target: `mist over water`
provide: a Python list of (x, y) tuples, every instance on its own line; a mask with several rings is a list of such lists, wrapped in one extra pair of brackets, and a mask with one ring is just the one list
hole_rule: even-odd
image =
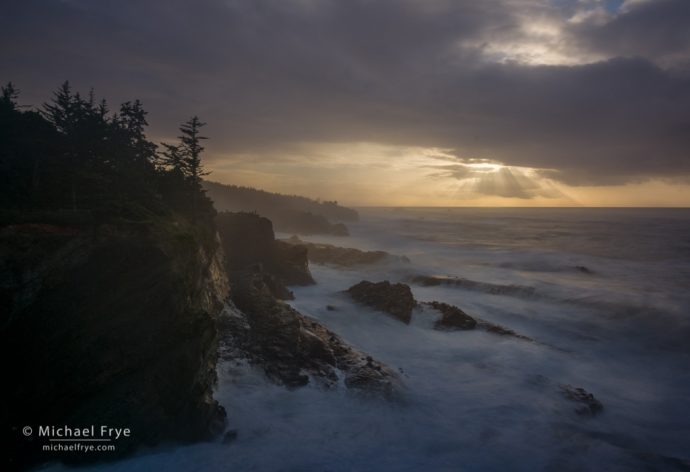
[[(381, 249), (411, 260), (348, 269), (311, 265), (317, 285), (293, 288), (296, 298), (291, 304), (304, 314), (317, 319), (348, 342), (399, 371), (406, 388), (402, 400), (391, 402), (359, 397), (344, 390), (324, 391), (313, 385), (291, 391), (268, 383), (262, 372), (242, 362), (223, 362), (218, 366), (219, 382), (216, 396), (228, 411), (229, 428), (239, 431), (233, 444), (209, 443), (145, 451), (132, 459), (96, 467), (101, 470), (411, 471), (512, 470), (680, 470), (689, 459), (690, 415), (686, 400), (690, 397), (690, 290), (690, 210), (593, 209), (363, 209), (361, 221), (350, 226), (351, 238), (313, 236), (305, 239), (364, 249)], [(342, 291), (364, 279), (408, 282), (417, 301), (436, 300), (456, 305), (470, 315), (503, 325), (537, 341), (533, 343), (480, 331), (441, 332), (432, 329), (435, 316), (430, 310), (416, 310), (409, 326), (352, 302)], [(605, 405), (602, 414), (592, 417), (580, 417), (558, 389), (562, 383), (585, 388)], [(478, 282), (470, 289), (448, 285), (422, 287), (408, 281), (417, 275), (460, 277)], [(482, 289), (482, 284), (529, 287), (530, 291), (495, 294)]]

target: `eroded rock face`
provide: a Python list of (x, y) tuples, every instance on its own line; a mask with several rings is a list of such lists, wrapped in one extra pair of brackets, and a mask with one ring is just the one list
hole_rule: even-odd
[(477, 324), (476, 320), (455, 306), (440, 302), (434, 301), (425, 304), (441, 312), (442, 316), (435, 323), (434, 328), (440, 330), (446, 330), (450, 331), (455, 330), (470, 330), (475, 328)]
[(271, 221), (256, 214), (223, 212), (218, 214), (216, 220), (227, 262), (226, 268), (232, 280), (244, 277), (246, 272), (261, 274), (265, 283), (271, 290), (274, 296), (283, 299), (293, 299), (292, 293), (287, 289), (285, 285), (309, 285), (315, 283), (308, 268), (307, 249), (303, 247), (275, 240)]
[[(10, 381), (0, 391), (3, 425), (67, 425), (71, 427), (102, 425), (132, 429), (131, 437), (118, 440), (116, 454), (124, 454), (139, 446), (174, 440), (201, 440), (223, 431), (225, 412), (212, 397), (218, 343), (217, 316), (229, 291), (217, 244), (203, 245), (191, 238), (162, 237), (160, 227), (147, 235), (139, 225), (135, 230), (104, 228), (97, 235), (87, 229), (26, 227), (4, 227), (0, 232), (0, 314), (0, 345), (4, 373)], [(18, 431), (3, 431), (8, 449), (19, 459), (44, 460), (51, 456), (41, 454), (39, 442), (27, 443)], [(63, 453), (53, 458), (61, 460), (98, 460), (116, 456), (73, 457)], [(14, 462), (9, 469), (22, 465)]]
[(244, 278), (232, 295), (237, 309), (229, 309), (225, 314), (222, 323), (227, 342), (224, 351), (229, 358), (246, 357), (263, 368), (269, 378), (275, 382), (290, 387), (299, 387), (313, 381), (327, 388), (338, 386), (340, 372), (346, 387), (357, 391), (378, 394), (388, 398), (400, 390), (400, 383), (396, 373), (385, 365), (350, 347), (338, 336), (315, 321), (303, 315), (285, 303), (275, 299), (260, 278), (255, 275)]
[(347, 293), (356, 301), (375, 309), (389, 314), (400, 321), (409, 324), (412, 317), (412, 311), (416, 303), (409, 286), (401, 283), (392, 284), (388, 281), (375, 283), (368, 281), (363, 281), (347, 289)]
[(578, 415), (585, 416), (594, 416), (603, 411), (603, 404), (590, 393), (584, 389), (579, 387), (575, 387), (565, 384), (560, 386), (561, 392), (565, 398), (577, 404), (575, 411)]
[(281, 241), (274, 241), (271, 254), (273, 261), (268, 264), (268, 268), (280, 279), (290, 285), (310, 285), (315, 283), (308, 267), (308, 253), (306, 248)]

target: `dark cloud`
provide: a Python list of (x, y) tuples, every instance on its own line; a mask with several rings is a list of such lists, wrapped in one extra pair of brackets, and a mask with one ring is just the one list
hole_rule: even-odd
[(623, 13), (604, 23), (584, 22), (571, 27), (571, 40), (588, 49), (599, 51), (611, 56), (636, 57), (643, 57), (667, 67), (686, 69), (690, 66), (690, 3), (686, 0), (652, 0), (654, 1), (633, 2), (629, 8), (623, 8)]
[[(565, 7), (539, 0), (418, 0), (245, 0), (155, 1), (27, 0), (4, 6), (0, 22), (0, 79), (15, 81), (25, 91), (24, 102), (39, 104), (50, 90), (67, 77), (83, 90), (91, 86), (116, 101), (140, 97), (150, 111), (154, 132), (161, 137), (173, 133), (176, 123), (196, 112), (209, 122), (210, 148), (214, 153), (269, 153), (273, 155), (296, 142), (368, 142), (449, 148), (460, 158), (494, 159), (511, 165), (543, 168), (549, 175), (571, 183), (616, 183), (656, 176), (690, 176), (690, 79), (682, 73), (683, 51), (687, 51), (688, 1), (658, 0), (637, 5), (604, 22), (566, 23), (576, 4)], [(601, 61), (582, 60), (580, 65), (542, 65), (512, 61), (491, 62), (492, 45), (532, 44)], [(559, 38), (541, 39), (526, 28), (533, 19), (561, 23)]]

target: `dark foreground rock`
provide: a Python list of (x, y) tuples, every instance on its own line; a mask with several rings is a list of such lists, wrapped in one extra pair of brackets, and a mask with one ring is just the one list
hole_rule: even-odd
[(425, 304), (441, 312), (442, 316), (435, 323), (434, 328), (440, 330), (470, 330), (475, 328), (477, 324), (476, 320), (455, 306), (440, 302), (435, 301), (431, 302), (426, 302)]
[(275, 240), (273, 228), (271, 221), (253, 213), (236, 213), (224, 212), (217, 215), (216, 221), (226, 258), (226, 267), (231, 279), (246, 277), (247, 273), (260, 275), (273, 295), (281, 299), (293, 299), (292, 294), (285, 285), (309, 285), (315, 283), (308, 268), (307, 249), (301, 246)]
[[(217, 242), (201, 240), (194, 227), (137, 225), (100, 227), (99, 231), (48, 225), (15, 225), (0, 229), (0, 344), (3, 374), (7, 380), (0, 391), (3, 437), (10, 470), (25, 467), (24, 461), (38, 462), (49, 459), (72, 461), (113, 459), (143, 445), (151, 445), (164, 441), (190, 441), (206, 439), (223, 431), (225, 412), (212, 397), (218, 344), (217, 316), (229, 291)], [(39, 425), (79, 427), (98, 425), (131, 429), (131, 437), (116, 440), (117, 451), (103, 455), (61, 452), (52, 454), (40, 450), (46, 442), (35, 436), (25, 438), (21, 429), (28, 425), (36, 431)]]
[(410, 262), (408, 258), (394, 256), (384, 251), (363, 251), (358, 249), (335, 246), (330, 244), (320, 243), (313, 243), (304, 241), (293, 235), (291, 238), (284, 240), (286, 243), (303, 246), (307, 249), (307, 256), (310, 262), (317, 264), (332, 265), (340, 267), (351, 267), (361, 265), (373, 264), (395, 260)]
[(395, 372), (383, 364), (350, 347), (338, 336), (315, 321), (301, 314), (285, 303), (275, 299), (259, 276), (244, 278), (232, 295), (237, 309), (228, 309), (222, 323), (227, 343), (223, 354), (229, 358), (246, 357), (255, 364), (261, 366), (269, 378), (275, 382), (290, 387), (299, 387), (313, 381), (327, 388), (335, 387), (339, 381), (339, 371), (347, 388), (391, 398), (399, 389), (400, 383)]
[(347, 293), (356, 301), (375, 309), (389, 314), (400, 321), (409, 324), (412, 317), (412, 311), (417, 304), (408, 285), (400, 283), (392, 284), (388, 281), (375, 283), (368, 281), (363, 281), (347, 289)]
[(578, 415), (585, 416), (594, 416), (603, 411), (603, 404), (590, 393), (584, 389), (579, 387), (575, 387), (565, 384), (560, 386), (561, 392), (565, 398), (577, 404), (575, 411)]

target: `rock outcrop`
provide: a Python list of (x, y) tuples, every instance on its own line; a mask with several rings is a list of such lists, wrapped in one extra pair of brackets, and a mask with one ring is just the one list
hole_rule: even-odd
[(493, 334), (512, 337), (527, 341), (534, 342), (534, 340), (526, 336), (517, 333), (510, 329), (494, 323), (478, 318), (472, 317), (456, 306), (441, 302), (435, 301), (422, 303), (440, 312), (441, 316), (434, 324), (434, 329), (446, 331), (481, 329)]
[(503, 336), (513, 337), (519, 339), (526, 341), (535, 342), (532, 338), (518, 333), (513, 330), (497, 324), (489, 322), (485, 320), (481, 319), (477, 319), (477, 327), (491, 333)]
[(441, 317), (434, 322), (434, 329), (446, 331), (481, 329), (497, 335), (508, 336), (527, 341), (534, 342), (531, 338), (517, 333), (510, 329), (469, 315), (456, 306), (437, 301), (427, 302), (416, 302), (408, 285), (401, 283), (392, 284), (388, 281), (378, 282), (362, 281), (346, 291), (354, 300), (376, 310), (384, 312), (407, 324), (411, 322), (414, 309), (420, 305), (428, 306), (440, 313)]
[(419, 275), (418, 275), (411, 278), (409, 282), (427, 287), (431, 286), (448, 285), (463, 289), (477, 291), (493, 295), (506, 295), (524, 298), (534, 297), (535, 291), (534, 287), (515, 285), (510, 285), (496, 284), (472, 280), (459, 277)]
[[(140, 223), (91, 229), (45, 225), (4, 226), (0, 231), (0, 340), (4, 375), (8, 380), (0, 394), (3, 422), (11, 431), (5, 431), (11, 469), (24, 467), (20, 461), (40, 461), (53, 457), (41, 451), (42, 443), (22, 436), (22, 426), (65, 425), (72, 427), (103, 425), (132, 429), (131, 436), (117, 441), (117, 454), (124, 454), (139, 446), (172, 440), (201, 440), (223, 431), (225, 412), (212, 397), (218, 342), (217, 316), (229, 291), (220, 249), (212, 235), (198, 235), (197, 229), (170, 223), (156, 225)], [(55, 457), (61, 460), (97, 460), (111, 457), (62, 453)]]
[(259, 274), (274, 296), (283, 299), (293, 299), (292, 294), (285, 285), (307, 285), (315, 283), (309, 271), (306, 248), (281, 241), (276, 241), (271, 221), (256, 214), (222, 212), (217, 215), (216, 221), (226, 257), (226, 268), (232, 280), (241, 279), (250, 275)]
[(386, 313), (406, 324), (410, 323), (412, 316), (412, 311), (416, 305), (415, 301), (409, 286), (400, 283), (392, 284), (388, 281), (375, 283), (368, 281), (363, 281), (347, 289), (347, 293), (356, 301), (375, 309)]
[(383, 262), (396, 260), (409, 262), (409, 258), (394, 256), (384, 251), (363, 251), (358, 249), (335, 246), (330, 244), (306, 242), (293, 235), (292, 237), (283, 241), (295, 245), (304, 246), (307, 250), (307, 256), (310, 262), (317, 264), (330, 265), (341, 267), (351, 267), (361, 265), (374, 264)]
[(560, 386), (561, 392), (565, 398), (577, 404), (575, 411), (578, 415), (585, 416), (594, 416), (603, 411), (603, 404), (590, 393), (584, 389), (579, 387), (575, 387), (565, 384)]
[(440, 330), (469, 330), (474, 329), (477, 325), (477, 321), (457, 307), (455, 306), (440, 302), (435, 301), (424, 303), (427, 305), (441, 312), (442, 316), (434, 323), (434, 328)]
[(338, 386), (340, 376), (344, 378), (344, 384), (348, 389), (390, 397), (400, 390), (400, 382), (395, 372), (383, 364), (350, 347), (338, 336), (315, 321), (301, 314), (285, 303), (275, 299), (259, 275), (255, 274), (241, 280), (232, 296), (237, 309), (228, 308), (222, 321), (225, 344), (223, 353), (230, 358), (247, 357), (251, 362), (262, 367), (269, 378), (275, 382), (293, 388), (302, 386), (312, 381), (327, 388)]

